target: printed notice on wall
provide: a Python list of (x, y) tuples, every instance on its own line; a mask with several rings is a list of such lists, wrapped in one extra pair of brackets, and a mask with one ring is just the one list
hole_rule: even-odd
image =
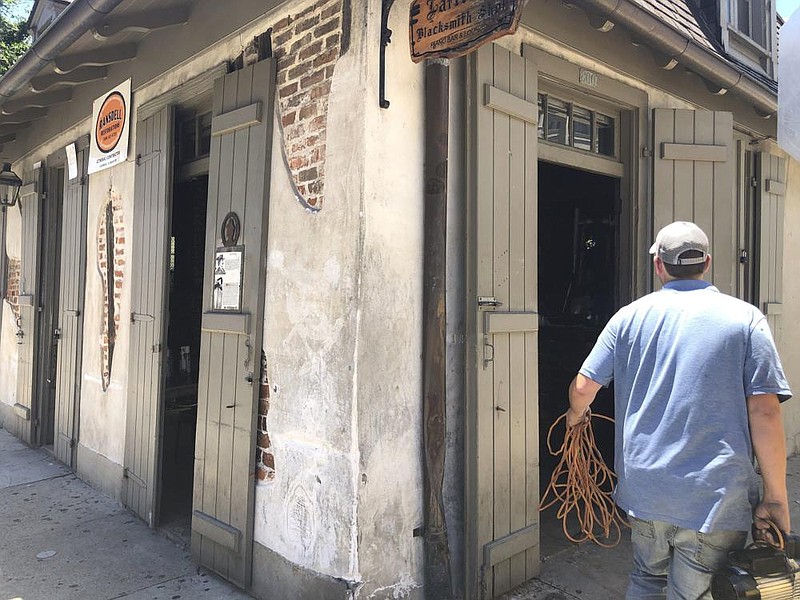
[(244, 247), (239, 246), (229, 248), (225, 247), (217, 248), (215, 256), (212, 303), (212, 309), (218, 311), (241, 311), (242, 282)]
[(90, 144), (88, 173), (92, 174), (125, 161), (128, 153), (130, 110), (131, 80), (129, 79), (94, 101), (93, 108), (92, 130)]
[(71, 143), (65, 147), (65, 151), (67, 160), (67, 164), (68, 178), (70, 181), (76, 179), (78, 175), (77, 156), (75, 144)]

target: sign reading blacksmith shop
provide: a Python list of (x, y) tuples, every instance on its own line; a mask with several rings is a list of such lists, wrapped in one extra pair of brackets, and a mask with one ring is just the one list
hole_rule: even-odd
[(483, 44), (516, 31), (525, 0), (413, 0), (410, 11), (410, 35), (411, 59), (416, 62), (431, 58), (452, 58), (465, 55)]

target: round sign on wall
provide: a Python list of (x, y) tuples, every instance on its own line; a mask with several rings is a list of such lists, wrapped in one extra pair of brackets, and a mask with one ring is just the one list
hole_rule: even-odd
[(94, 133), (97, 146), (103, 154), (114, 150), (122, 137), (126, 120), (126, 113), (127, 109), (124, 97), (120, 92), (114, 91), (106, 97), (101, 106), (96, 123)]

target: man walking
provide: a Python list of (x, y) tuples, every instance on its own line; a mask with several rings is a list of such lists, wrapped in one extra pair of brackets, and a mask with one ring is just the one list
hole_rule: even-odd
[[(754, 306), (724, 294), (702, 279), (711, 262), (706, 234), (692, 222), (675, 222), (661, 229), (651, 250), (656, 275), (664, 287), (626, 306), (612, 316), (570, 387), (567, 426), (580, 424), (599, 389), (614, 380), (616, 425), (615, 468), (618, 478), (615, 500), (631, 521), (634, 564), (626, 600), (665, 598), (687, 600), (709, 599), (712, 574), (724, 564), (730, 549), (743, 547), (752, 524), (765, 533), (768, 518), (784, 531), (790, 531), (786, 478), (786, 451), (780, 403), (791, 396), (765, 317)], [(756, 456), (763, 480), (762, 496), (752, 457)]]

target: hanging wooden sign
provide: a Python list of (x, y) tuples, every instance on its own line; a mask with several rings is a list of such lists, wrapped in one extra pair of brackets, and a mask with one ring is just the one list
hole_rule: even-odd
[(412, 0), (410, 12), (410, 39), (411, 57), (414, 62), (432, 58), (452, 58), (465, 55), (484, 44), (498, 38), (516, 32), (525, 0)]

